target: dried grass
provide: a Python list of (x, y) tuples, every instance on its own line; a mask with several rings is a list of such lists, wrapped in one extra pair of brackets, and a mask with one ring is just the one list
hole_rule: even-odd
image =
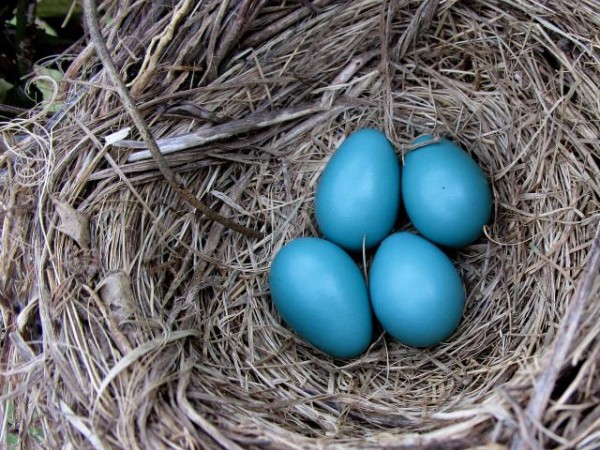
[[(144, 145), (136, 133), (117, 145), (104, 146), (103, 138), (132, 124), (91, 45), (76, 50), (57, 98), (66, 103), (57, 114), (38, 108), (30, 118), (3, 125), (1, 294), (4, 329), (2, 348), (2, 398), (15, 404), (14, 417), (9, 419), (5, 402), (2, 434), (19, 433), (24, 447), (41, 447), (27, 433), (36, 424), (45, 430), (44, 447), (57, 448), (392, 448), (576, 448), (590, 450), (600, 448), (600, 297), (597, 277), (600, 253), (595, 235), (600, 216), (600, 5), (596, 0), (536, 2), (532, 0), (480, 1), (242, 1), (168, 2), (104, 0), (99, 11), (110, 52), (160, 146), (187, 143), (165, 157), (187, 190), (220, 214), (264, 234), (262, 240), (246, 236), (200, 216), (165, 182), (154, 159), (127, 160)], [(452, 254), (469, 290), (465, 319), (451, 341), (429, 350), (408, 349), (381, 333), (365, 355), (352, 361), (335, 361), (310, 347), (285, 328), (270, 302), (266, 275), (274, 253), (292, 237), (317, 234), (312, 216), (315, 184), (326, 160), (346, 134), (363, 125), (384, 129), (402, 156), (414, 135), (426, 132), (449, 135), (470, 151), (492, 178), (496, 214), (484, 240)], [(90, 246), (75, 239), (89, 225)], [(302, 107), (311, 110), (301, 117), (288, 117)]]

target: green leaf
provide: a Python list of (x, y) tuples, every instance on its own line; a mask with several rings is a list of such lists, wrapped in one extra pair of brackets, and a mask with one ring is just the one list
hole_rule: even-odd
[[(48, 35), (53, 37), (57, 37), (58, 35), (55, 29), (50, 26), (47, 22), (43, 20), (38, 16), (35, 20), (36, 27), (42, 30)], [(6, 22), (6, 23), (15, 27), (16, 27), (17, 23), (17, 18), (12, 16), (11, 20)]]
[(37, 6), (37, 16), (41, 18), (46, 18), (67, 17), (73, 3), (76, 3), (73, 10), (73, 15), (79, 15), (83, 12), (76, 0), (39, 0)]
[(7, 93), (13, 88), (13, 85), (2, 78), (0, 78), (0, 103), (4, 103), (5, 102)]
[[(38, 426), (32, 425), (28, 431), (29, 436), (34, 439), (37, 443), (41, 444), (43, 442), (44, 434), (43, 429)], [(19, 443), (19, 438), (18, 434), (14, 433), (8, 433), (7, 438), (8, 450), (16, 450), (20, 448)], [(14, 407), (13, 402), (10, 400), (6, 402), (6, 413), (9, 426), (14, 426)]]
[(36, 442), (41, 443), (43, 442), (44, 436), (43, 430), (41, 427), (37, 426), (33, 426), (29, 428), (29, 434)]
[[(50, 80), (54, 80), (58, 84), (63, 80), (63, 73), (57, 70), (37, 65), (34, 65), (34, 72), (37, 77), (33, 79), (33, 83), (42, 94), (44, 101), (51, 101), (53, 97), (55, 89), (55, 84)], [(60, 103), (55, 103), (49, 106), (51, 111), (57, 111), (60, 107)]]
[(11, 433), (10, 432), (7, 436), (8, 449), (11, 450), (15, 450), (18, 448), (19, 438), (18, 440), (18, 435)]
[(45, 32), (46, 35), (54, 37), (58, 37), (58, 34), (54, 28), (49, 25), (46, 21), (39, 18), (36, 18), (35, 22), (37, 27)]

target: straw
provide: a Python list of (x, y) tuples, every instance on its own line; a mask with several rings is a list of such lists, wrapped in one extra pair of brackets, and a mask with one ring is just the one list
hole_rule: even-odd
[[(4, 329), (1, 347), (2, 443), (16, 437), (24, 448), (244, 448), (259, 449), (376, 448), (597, 449), (600, 445), (600, 353), (599, 226), (600, 212), (600, 59), (598, 41), (600, 6), (595, 0), (571, 1), (295, 1), (225, 0), (162, 2), (104, 0), (86, 18), (99, 21), (102, 35), (83, 40), (58, 59), (68, 68), (54, 100), (1, 127), (0, 179), (2, 216), (0, 299)], [(414, 137), (424, 133), (452, 138), (475, 158), (489, 177), (494, 196), (494, 219), (477, 243), (450, 253), (466, 285), (466, 314), (457, 332), (443, 344), (427, 350), (407, 348), (379, 330), (366, 354), (349, 361), (334, 360), (293, 334), (273, 309), (266, 277), (275, 253), (294, 237), (318, 235), (314, 219), (314, 193), (321, 171), (343, 138), (361, 126), (383, 129), (402, 159)], [(153, 153), (141, 153), (149, 148), (144, 126), (158, 145)], [(121, 102), (129, 95), (140, 119)], [(108, 53), (98, 52), (98, 38), (106, 43)], [(115, 74), (107, 70), (107, 57), (114, 62)], [(115, 73), (127, 89), (116, 89)], [(413, 229), (404, 219), (397, 229)]]

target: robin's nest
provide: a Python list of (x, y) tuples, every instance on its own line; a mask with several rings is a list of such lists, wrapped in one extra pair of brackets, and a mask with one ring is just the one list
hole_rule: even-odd
[[(127, 1), (107, 0), (86, 15), (91, 38), (59, 60), (67, 70), (54, 98), (25, 118), (3, 125), (1, 281), (4, 329), (2, 348), (3, 440), (19, 440), (24, 447), (153, 449), (160, 448), (469, 448), (600, 448), (600, 351), (599, 242), (595, 237), (600, 215), (600, 4), (597, 0), (287, 1)], [(413, 137), (425, 132), (450, 136), (473, 155), (490, 178), (494, 196), (494, 219), (481, 240), (452, 254), (468, 291), (465, 315), (458, 331), (445, 343), (426, 350), (405, 347), (380, 331), (365, 355), (351, 361), (333, 360), (298, 338), (281, 321), (269, 297), (267, 273), (274, 255), (289, 239), (318, 235), (313, 219), (314, 191), (320, 172), (344, 136), (365, 125), (385, 131), (401, 158)], [(143, 128), (149, 128), (165, 157), (158, 156)], [(127, 84), (127, 91), (115, 84), (117, 75)], [(103, 37), (93, 33), (98, 18)]]

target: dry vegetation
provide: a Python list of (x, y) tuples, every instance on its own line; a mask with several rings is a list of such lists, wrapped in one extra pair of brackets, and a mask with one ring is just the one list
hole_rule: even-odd
[[(46, 447), (154, 449), (159, 448), (423, 448), (450, 449), (489, 444), (489, 448), (576, 448), (590, 450), (600, 448), (600, 345), (599, 242), (595, 238), (600, 216), (600, 4), (595, 0), (537, 2), (532, 0), (462, 1), (174, 1), (169, 2), (104, 0), (98, 13), (110, 54), (160, 147), (175, 150), (164, 157), (175, 180), (165, 181), (165, 166), (142, 151), (148, 145), (136, 131), (107, 147), (103, 138), (134, 124), (92, 44), (80, 48), (57, 92), (52, 113), (43, 104), (28, 118), (2, 125), (2, 229), (0, 283), (4, 324), (1, 393), (14, 404), (14, 417), (5, 416), (2, 434), (18, 433), (26, 447), (39, 446), (26, 431), (36, 424), (44, 428)], [(457, 333), (447, 343), (426, 351), (404, 347), (381, 333), (365, 355), (352, 361), (332, 360), (298, 339), (284, 326), (270, 303), (266, 274), (275, 252), (292, 237), (317, 234), (312, 216), (315, 184), (326, 160), (346, 134), (364, 125), (384, 129), (402, 156), (414, 136), (426, 132), (449, 135), (472, 153), (493, 181), (495, 219), (480, 242), (452, 254), (469, 291), (465, 317)], [(239, 233), (195, 210), (173, 185), (179, 184), (214, 212), (262, 236)]]

